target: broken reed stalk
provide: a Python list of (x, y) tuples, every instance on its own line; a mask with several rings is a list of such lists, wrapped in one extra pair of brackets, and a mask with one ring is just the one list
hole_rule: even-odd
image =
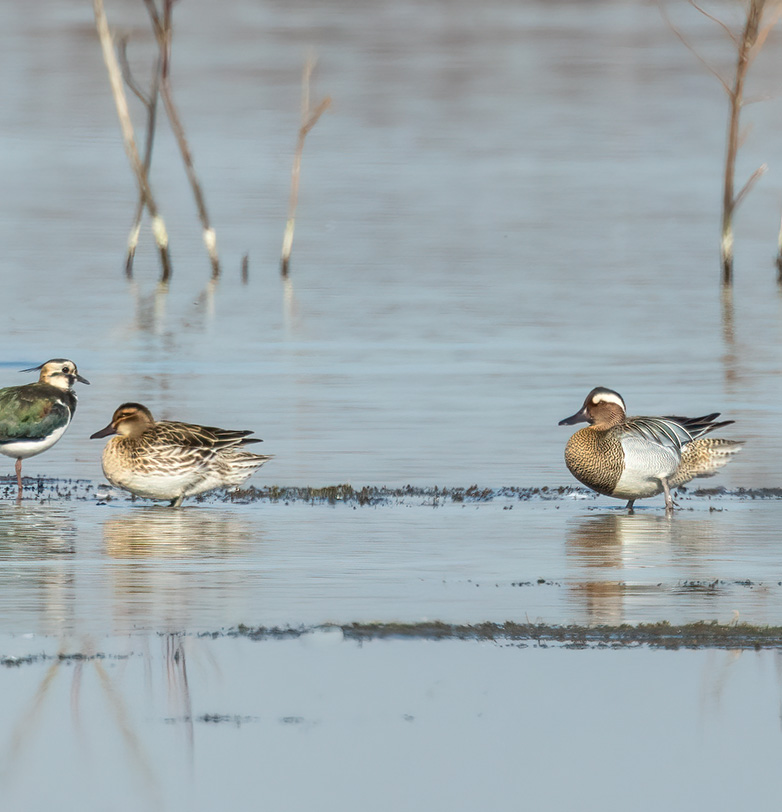
[[(161, 62), (159, 53), (155, 64), (151, 86), (148, 94), (143, 91), (133, 79), (127, 56), (127, 37), (122, 37), (119, 42), (118, 52), (122, 74), (126, 84), (142, 103), (147, 111), (147, 122), (143, 165), (147, 176), (149, 176), (156, 123)], [(125, 270), (127, 279), (132, 278), (134, 257), (137, 246), (145, 203), (143, 195), (139, 194), (133, 224), (128, 240), (128, 251)]]
[(777, 281), (778, 285), (782, 286), (782, 220), (780, 223), (780, 229), (778, 235), (778, 250), (776, 259), (777, 275)]
[[(730, 84), (723, 77), (692, 45), (673, 24), (666, 13), (662, 0), (658, 0), (659, 7), (670, 28), (681, 41), (720, 82), (729, 99), (729, 110), (727, 140), (725, 158), (720, 249), (721, 281), (723, 285), (732, 285), (734, 257), (733, 217), (737, 208), (757, 181), (767, 170), (767, 164), (761, 165), (750, 177), (736, 195), (735, 190), (735, 165), (742, 138), (740, 130), (740, 116), (746, 101), (744, 97), (744, 88), (748, 70), (780, 16), (782, 12), (778, 4), (769, 21), (764, 26), (763, 19), (769, 0), (746, 0), (746, 18), (742, 31), (737, 34), (725, 23), (705, 10), (693, 0), (688, 0), (689, 4), (699, 12), (720, 26), (729, 37), (738, 52), (735, 73)], [(777, 266), (782, 266), (782, 251), (781, 247)], [(782, 235), (779, 242), (782, 247)]]
[(212, 266), (212, 279), (218, 278), (220, 273), (216, 234), (210, 223), (203, 194), (194, 166), (192, 157), (182, 123), (172, 97), (170, 78), (170, 68), (172, 37), (172, 9), (174, 0), (163, 0), (163, 12), (162, 19), (153, 0), (144, 0), (153, 25), (159, 49), (161, 62), (160, 79), (160, 92), (168, 118), (177, 142), (193, 192), (203, 232), (203, 238)]
[(243, 285), (247, 285), (249, 280), (249, 254), (245, 253), (242, 258), (241, 267), (241, 281)]
[(732, 86), (726, 88), (729, 100), (729, 121), (725, 163), (721, 247), (722, 285), (732, 285), (733, 269), (733, 213), (751, 188), (767, 169), (765, 163), (753, 173), (737, 195), (734, 192), (735, 165), (740, 143), (740, 133), (739, 128), (741, 111), (744, 104), (744, 88), (747, 72), (751, 63), (757, 54), (776, 20), (762, 30), (761, 26), (766, 0), (749, 0), (747, 7), (747, 16), (743, 30), (739, 37), (733, 37), (738, 53), (735, 75)]
[(139, 188), (139, 193), (150, 213), (152, 220), (152, 228), (160, 255), (162, 265), (161, 282), (167, 283), (171, 274), (171, 268), (167, 232), (164, 221), (159, 212), (150, 187), (147, 174), (138, 153), (126, 95), (124, 89), (122, 75), (102, 0), (92, 0), (97, 29), (122, 132), (125, 149)]
[(331, 104), (331, 97), (325, 97), (314, 110), (310, 110), (310, 81), (316, 62), (315, 57), (309, 57), (305, 63), (302, 78), (301, 124), (299, 129), (291, 176), (291, 191), (289, 201), (288, 215), (284, 235), (281, 256), (281, 273), (283, 277), (287, 277), (289, 272), (289, 264), (292, 248), (295, 224), (295, 217), (298, 201), (298, 193), (302, 155), (306, 136), (315, 125), (320, 117)]

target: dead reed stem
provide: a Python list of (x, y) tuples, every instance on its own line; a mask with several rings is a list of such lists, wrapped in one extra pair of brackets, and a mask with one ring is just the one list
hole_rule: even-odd
[(144, 0), (153, 25), (160, 53), (161, 64), (160, 77), (160, 94), (181, 154), (193, 193), (202, 227), (203, 238), (212, 266), (212, 278), (218, 278), (220, 273), (216, 234), (210, 223), (200, 183), (196, 174), (191, 152), (187, 141), (183, 125), (172, 97), (170, 77), (170, 71), (172, 36), (172, 9), (174, 0), (163, 0), (163, 15), (159, 14), (154, 0)]
[(162, 263), (161, 282), (168, 282), (171, 274), (171, 268), (167, 230), (152, 193), (145, 168), (139, 156), (135, 141), (135, 137), (123, 83), (121, 71), (102, 0), (93, 0), (94, 13), (96, 26), (122, 132), (125, 149), (137, 182), (140, 196), (150, 213), (152, 220), (152, 228)]
[(777, 271), (777, 284), (782, 287), (782, 220), (780, 223), (780, 229), (778, 234), (776, 263)]
[(306, 136), (315, 125), (320, 117), (331, 104), (331, 97), (326, 97), (314, 109), (310, 109), (310, 79), (316, 63), (315, 57), (311, 56), (306, 59), (303, 71), (302, 82), (301, 124), (299, 129), (291, 176), (291, 191), (289, 201), (288, 215), (284, 235), (281, 256), (281, 273), (283, 277), (287, 277), (289, 273), (289, 265), (292, 248), (295, 225), (295, 217), (298, 201), (298, 195), (302, 155)]
[[(761, 165), (749, 178), (737, 194), (735, 190), (735, 165), (742, 138), (740, 128), (741, 111), (747, 102), (744, 95), (746, 78), (750, 66), (762, 48), (770, 32), (778, 20), (782, 11), (778, 3), (765, 24), (763, 20), (767, 7), (771, 4), (766, 0), (749, 0), (745, 3), (746, 17), (741, 32), (736, 33), (726, 24), (708, 12), (693, 0), (688, 0), (689, 4), (699, 12), (720, 26), (728, 36), (736, 49), (737, 58), (735, 71), (730, 83), (701, 56), (667, 16), (662, 0), (658, 0), (662, 14), (675, 34), (685, 45), (719, 80), (728, 97), (729, 109), (724, 174), (720, 250), (721, 281), (724, 286), (731, 285), (733, 280), (734, 250), (733, 218), (737, 208), (758, 180), (767, 170), (767, 164)], [(782, 279), (782, 231), (777, 262)]]
[(749, 0), (745, 24), (740, 36), (733, 39), (737, 46), (737, 60), (735, 73), (732, 84), (728, 91), (729, 105), (729, 116), (724, 177), (722, 226), (721, 231), (721, 253), (722, 285), (732, 285), (734, 256), (733, 252), (733, 215), (740, 202), (767, 168), (765, 164), (755, 171), (736, 196), (734, 188), (735, 178), (735, 165), (740, 143), (740, 121), (741, 111), (744, 104), (744, 88), (748, 69), (766, 37), (770, 28), (762, 35), (761, 24), (766, 0)]
[[(147, 120), (143, 166), (148, 178), (150, 170), (157, 114), (157, 104), (159, 93), (159, 83), (161, 63), (160, 54), (156, 60), (150, 89), (148, 94), (143, 91), (133, 78), (127, 58), (127, 37), (122, 37), (119, 41), (118, 54), (123, 77), (126, 84), (146, 108)], [(126, 278), (132, 278), (134, 258), (138, 240), (145, 203), (143, 195), (139, 194), (133, 224), (128, 240), (128, 252), (126, 260)]]
[(243, 285), (247, 285), (249, 281), (249, 254), (245, 253), (242, 258), (241, 267), (241, 281)]

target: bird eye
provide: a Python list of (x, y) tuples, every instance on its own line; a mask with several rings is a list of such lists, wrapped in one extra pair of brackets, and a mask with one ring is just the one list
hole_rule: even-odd
[(66, 373), (66, 375), (70, 371), (68, 366), (63, 366), (61, 370), (62, 373)]

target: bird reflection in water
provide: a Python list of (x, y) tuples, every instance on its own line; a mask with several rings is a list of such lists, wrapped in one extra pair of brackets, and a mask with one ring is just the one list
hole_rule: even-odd
[(18, 559), (28, 560), (63, 554), (72, 554), (75, 550), (77, 534), (77, 524), (72, 510), (66, 507), (45, 502), (27, 502), (21, 505), (9, 503), (0, 503), (0, 558), (5, 562)]
[[(667, 516), (637, 511), (634, 515), (617, 512), (595, 514), (577, 518), (567, 529), (567, 554), (579, 568), (578, 576), (570, 580), (572, 596), (585, 611), (587, 623), (616, 624), (631, 622), (651, 622), (669, 618), (675, 608), (668, 599), (664, 608), (659, 598), (662, 593), (672, 599), (671, 582), (690, 579), (713, 578), (712, 564), (702, 554), (714, 548), (719, 527), (711, 520), (678, 516), (673, 521)], [(643, 575), (653, 572), (663, 575), (650, 582), (643, 580)], [(680, 571), (683, 564), (687, 566), (684, 577)], [(663, 577), (668, 583), (659, 583)]]
[(255, 553), (263, 542), (263, 533), (257, 526), (234, 514), (193, 507), (175, 512), (164, 506), (147, 506), (122, 511), (105, 519), (103, 526), (103, 543), (108, 562), (108, 581), (111, 591), (110, 606), (117, 629), (141, 627), (163, 632), (192, 628), (197, 624), (208, 625), (223, 615), (228, 605), (241, 600), (242, 589), (250, 587), (237, 579), (237, 565), (251, 550)]
[(241, 555), (257, 545), (262, 534), (248, 522), (236, 516), (197, 508), (173, 511), (166, 506), (155, 505), (136, 508), (106, 519), (103, 525), (104, 548), (108, 555), (115, 558), (138, 557), (150, 558), (191, 557), (201, 560)]

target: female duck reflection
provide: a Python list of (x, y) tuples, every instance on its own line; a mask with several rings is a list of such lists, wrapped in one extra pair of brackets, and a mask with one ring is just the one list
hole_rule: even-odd
[(252, 548), (256, 548), (263, 538), (263, 532), (256, 526), (232, 513), (226, 514), (206, 510), (188, 511), (174, 511), (158, 506), (150, 506), (109, 516), (103, 524), (103, 540), (107, 554), (116, 558), (139, 557), (179, 557), (194, 556), (200, 560), (212, 558), (221, 559), (242, 555)]

